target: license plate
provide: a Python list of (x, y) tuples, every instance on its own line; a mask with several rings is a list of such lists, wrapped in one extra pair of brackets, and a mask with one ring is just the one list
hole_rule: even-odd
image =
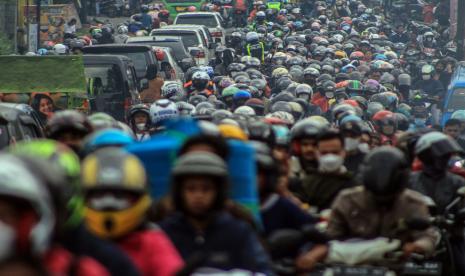
[(177, 6), (179, 7), (175, 7), (175, 10), (178, 12), (183, 12), (187, 10), (187, 7), (181, 6)]
[(404, 269), (402, 275), (414, 276), (417, 275), (429, 275), (433, 276), (442, 274), (442, 264), (438, 262), (425, 262), (419, 263), (407, 262), (404, 267)]
[(366, 267), (360, 266), (362, 267), (342, 266), (338, 266), (334, 267), (328, 268), (326, 272), (331, 272), (333, 276), (383, 276), (389, 271), (385, 268), (379, 267)]

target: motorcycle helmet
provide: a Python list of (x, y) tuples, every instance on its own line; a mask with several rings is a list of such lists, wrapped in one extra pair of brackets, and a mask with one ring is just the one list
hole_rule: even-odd
[(81, 113), (77, 111), (73, 110), (65, 110), (63, 111), (59, 111), (54, 114), (45, 127), (45, 133), (48, 138), (56, 140), (64, 133), (71, 132), (79, 135), (83, 137), (87, 135), (93, 131), (93, 128), (90, 123), (88, 119)]
[(179, 115), (182, 116), (189, 116), (195, 113), (196, 113), (196, 111), (195, 106), (191, 104), (186, 102), (181, 101), (176, 103), (176, 106), (179, 112)]
[(246, 42), (248, 43), (255, 44), (253, 43), (258, 43), (259, 39), (259, 37), (257, 32), (250, 32), (246, 34)]
[[(147, 179), (144, 167), (137, 157), (124, 150), (117, 148), (104, 148), (86, 157), (82, 164), (82, 184), (86, 200), (85, 213), (85, 218), (90, 231), (100, 237), (113, 239), (121, 237), (129, 233), (139, 227), (145, 220), (147, 212), (151, 204), (151, 199), (148, 193), (147, 186)], [(126, 197), (121, 195), (129, 195)]]
[(179, 116), (179, 112), (177, 108), (176, 104), (166, 99), (160, 99), (153, 103), (150, 107), (150, 115), (152, 123), (155, 126), (159, 125), (162, 121), (169, 119), (177, 118)]
[(387, 204), (392, 203), (395, 199), (394, 197), (403, 191), (407, 187), (409, 176), (409, 165), (402, 151), (394, 147), (383, 146), (372, 150), (365, 158), (361, 166), (360, 171), (362, 178), (362, 182), (365, 188), (374, 195), (378, 204)]

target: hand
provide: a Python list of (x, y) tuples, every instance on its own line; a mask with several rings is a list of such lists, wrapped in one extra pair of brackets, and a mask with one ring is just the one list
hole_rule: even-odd
[(408, 243), (405, 243), (403, 247), (404, 257), (408, 258), (412, 253), (424, 253), (424, 249), (418, 245), (412, 242)]
[(316, 245), (316, 246), (306, 253), (297, 258), (296, 263), (296, 268), (300, 271), (311, 271), (315, 266), (318, 262), (323, 261), (326, 257), (328, 253), (329, 247), (326, 245)]

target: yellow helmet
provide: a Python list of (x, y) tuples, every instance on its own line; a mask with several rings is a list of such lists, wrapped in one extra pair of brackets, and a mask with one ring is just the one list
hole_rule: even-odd
[(228, 124), (219, 124), (218, 128), (222, 136), (227, 139), (235, 139), (245, 141), (249, 140), (248, 139), (248, 137), (246, 133), (239, 127), (234, 125)]
[(336, 52), (335, 50), (335, 57), (339, 59), (346, 58), (347, 58), (347, 56), (346, 52), (341, 50), (337, 50)]
[[(140, 161), (133, 155), (119, 148), (103, 148), (85, 158), (82, 164), (81, 173), (82, 183), (86, 200), (86, 204), (84, 214), (87, 226), (93, 233), (102, 238), (108, 238), (112, 239), (120, 237), (129, 233), (138, 227), (144, 222), (147, 211), (151, 204), (151, 199), (148, 193), (147, 186), (147, 179), (144, 167)], [(117, 196), (118, 192), (120, 194), (131, 196), (134, 200), (125, 199)]]
[(272, 77), (276, 78), (280, 78), (279, 77), (287, 75), (289, 73), (287, 69), (283, 67), (279, 67), (275, 69), (272, 72)]

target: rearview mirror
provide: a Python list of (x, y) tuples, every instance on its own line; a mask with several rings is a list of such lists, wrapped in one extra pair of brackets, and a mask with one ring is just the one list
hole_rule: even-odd
[(187, 58), (183, 59), (180, 63), (180, 66), (183, 71), (186, 72), (192, 65), (193, 67), (193, 62), (191, 58)]
[(154, 79), (157, 75), (158, 69), (156, 64), (150, 64), (150, 66), (149, 64), (147, 68), (146, 75), (147, 79), (150, 80)]
[(465, 197), (465, 186), (460, 188), (457, 190), (457, 195), (462, 196), (460, 197)]
[(189, 54), (193, 57), (197, 57), (199, 54), (201, 50), (199, 48), (195, 47), (191, 47), (190, 49), (189, 47)]
[(149, 86), (148, 79), (144, 78), (145, 79), (141, 79), (140, 82), (140, 92), (144, 90), (149, 88)]

